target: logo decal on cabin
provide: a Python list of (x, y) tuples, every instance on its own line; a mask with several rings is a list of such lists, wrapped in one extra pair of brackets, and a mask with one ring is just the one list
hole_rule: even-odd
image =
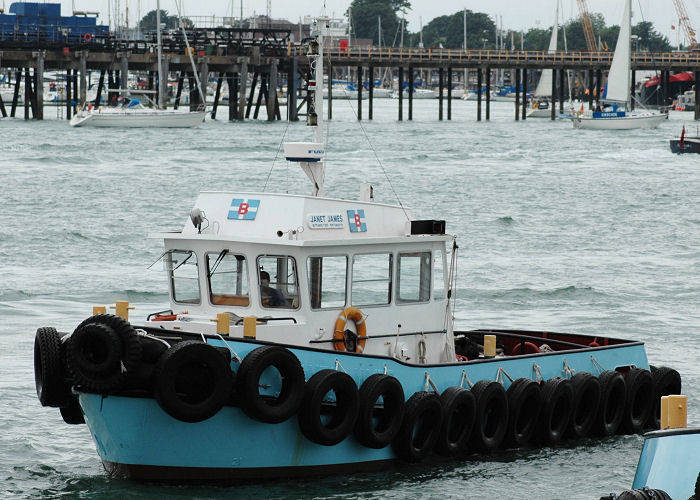
[(357, 210), (347, 210), (349, 228), (351, 232), (367, 232), (364, 209), (359, 209)]
[(233, 199), (232, 201), (230, 210), (228, 214), (228, 219), (239, 220), (254, 220), (256, 217), (258, 209), (261, 201), (257, 199)]

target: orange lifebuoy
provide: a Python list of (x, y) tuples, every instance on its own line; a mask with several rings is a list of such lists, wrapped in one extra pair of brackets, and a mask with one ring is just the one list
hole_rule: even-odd
[(166, 315), (157, 314), (150, 320), (153, 321), (173, 321), (177, 320), (177, 316), (176, 314), (172, 314)]
[[(334, 348), (339, 351), (358, 352), (363, 353), (366, 342), (366, 330), (365, 317), (359, 309), (352, 307), (348, 307), (340, 313), (336, 321), (334, 330), (333, 341)], [(356, 334), (350, 330), (347, 330), (345, 327), (348, 320), (352, 320), (355, 324), (357, 332)]]
[[(540, 353), (539, 347), (533, 343), (529, 342), (524, 342), (525, 347), (524, 352), (526, 354), (533, 354)], [(513, 348), (510, 355), (515, 356), (521, 354), (521, 343), (517, 343)]]
[(92, 39), (93, 38), (91, 34), (89, 33), (85, 33), (83, 37), (84, 41), (86, 42), (90, 42)]

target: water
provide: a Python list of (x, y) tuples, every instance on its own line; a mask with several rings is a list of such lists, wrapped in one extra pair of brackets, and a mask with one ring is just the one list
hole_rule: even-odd
[[(145, 268), (159, 257), (162, 243), (146, 238), (150, 232), (181, 229), (200, 189), (266, 190), (305, 193), (311, 190), (302, 172), (276, 156), (283, 136), (299, 141), (311, 137), (303, 124), (208, 122), (196, 130), (108, 130), (71, 129), (65, 121), (32, 122), (0, 120), (2, 151), (0, 171), (0, 360), (0, 493), (3, 498), (302, 498), (594, 498), (630, 487), (642, 440), (635, 435), (565, 444), (556, 448), (503, 452), (466, 461), (439, 461), (370, 474), (232, 488), (146, 486), (105, 476), (86, 427), (65, 425), (56, 409), (41, 408), (34, 391), (32, 350), (35, 328), (50, 325), (69, 332), (97, 305), (128, 298), (136, 307), (131, 319), (167, 308), (164, 276)], [(354, 117), (352, 103), (335, 101), (326, 186), (331, 196), (356, 198), (360, 181), (372, 181), (378, 201), (395, 203), (394, 190), (417, 217), (446, 219), (448, 231), (460, 235), (457, 325), (460, 329), (486, 327), (542, 329), (602, 334), (644, 340), (651, 364), (672, 366), (681, 372), (692, 425), (700, 424), (700, 367), (697, 363), (700, 291), (700, 170), (696, 156), (672, 156), (666, 140), (678, 135), (685, 119), (676, 114), (658, 130), (622, 132), (574, 131), (570, 123), (542, 120), (512, 121), (512, 104), (492, 103), (492, 122), (475, 122), (476, 102), (453, 102), (453, 122), (437, 122), (437, 101), (415, 101), (414, 122), (397, 122), (397, 100), (375, 100), (375, 120), (361, 122), (375, 149), (379, 163)]]

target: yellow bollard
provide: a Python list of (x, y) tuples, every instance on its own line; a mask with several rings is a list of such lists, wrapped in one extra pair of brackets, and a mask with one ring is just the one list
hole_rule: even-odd
[(247, 316), (243, 318), (244, 330), (244, 337), (249, 338), (256, 338), (256, 324), (257, 324), (255, 316)]
[(661, 397), (661, 408), (660, 429), (670, 429), (683, 428), (687, 427), (687, 396), (683, 395), (670, 395)]
[(217, 333), (223, 335), (230, 335), (230, 315), (227, 313), (218, 313), (216, 319), (209, 320), (217, 323)]
[(116, 305), (109, 307), (116, 310), (116, 315), (122, 318), (128, 322), (129, 316), (128, 310), (134, 310), (134, 306), (129, 306), (129, 301), (116, 301)]
[(93, 315), (107, 314), (106, 313), (106, 306), (93, 306)]
[(495, 357), (496, 353), (496, 335), (484, 335), (484, 357)]

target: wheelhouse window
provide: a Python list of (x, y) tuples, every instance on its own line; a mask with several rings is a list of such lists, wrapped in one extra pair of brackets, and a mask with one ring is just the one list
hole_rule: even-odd
[(287, 256), (261, 256), (257, 258), (258, 272), (258, 283), (262, 306), (268, 308), (278, 308), (295, 309), (299, 307), (299, 297), (297, 272), (295, 260), (291, 257)]
[(441, 300), (445, 298), (445, 276), (444, 271), (443, 250), (435, 250), (433, 253), (433, 300)]
[(247, 307), (249, 303), (249, 292), (246, 260), (244, 256), (230, 253), (227, 249), (217, 254), (207, 254), (207, 274), (209, 282), (211, 303), (215, 305), (221, 305)]
[(398, 287), (398, 293), (397, 302), (402, 303), (428, 302), (430, 296), (431, 274), (431, 252), (422, 252), (399, 253), (397, 270), (398, 278), (397, 289)]
[(346, 256), (320, 256), (318, 257), (309, 257), (307, 261), (307, 273), (309, 281), (310, 297), (310, 301), (312, 309), (337, 308), (343, 308), (346, 303), (346, 288), (347, 266), (348, 260)]
[(200, 293), (197, 256), (193, 251), (170, 250), (163, 255), (163, 261), (167, 271), (169, 272), (174, 302), (195, 304), (200, 302)]
[(353, 259), (352, 282), (352, 306), (358, 306), (381, 305), (389, 304), (391, 300), (392, 260), (392, 255), (387, 253), (371, 254), (355, 255)]

